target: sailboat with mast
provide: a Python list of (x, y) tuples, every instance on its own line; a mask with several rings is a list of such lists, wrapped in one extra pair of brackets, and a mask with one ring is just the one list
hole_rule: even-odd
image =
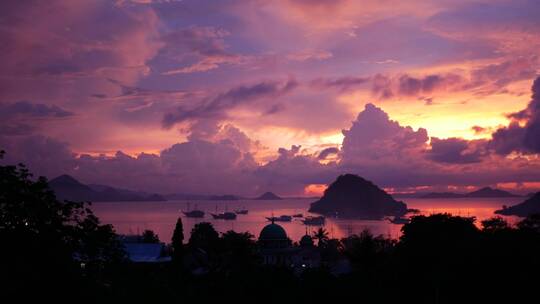
[(219, 213), (217, 213), (217, 204), (216, 206), (216, 213), (211, 213), (211, 216), (215, 219), (231, 220), (235, 220), (237, 218), (237, 214), (235, 212), (231, 212), (227, 211), (227, 206), (225, 212)]
[(186, 217), (191, 218), (203, 218), (205, 214), (205, 212), (201, 210), (197, 209), (197, 205), (195, 205), (195, 209), (194, 210), (190, 210), (190, 203), (187, 203), (187, 211), (182, 211), (182, 212)]

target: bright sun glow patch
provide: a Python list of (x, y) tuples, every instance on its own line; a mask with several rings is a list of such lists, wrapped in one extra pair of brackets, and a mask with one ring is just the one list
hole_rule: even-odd
[(323, 184), (309, 184), (311, 185), (307, 185), (304, 189), (304, 194), (307, 196), (322, 196), (324, 192), (327, 187), (327, 185)]

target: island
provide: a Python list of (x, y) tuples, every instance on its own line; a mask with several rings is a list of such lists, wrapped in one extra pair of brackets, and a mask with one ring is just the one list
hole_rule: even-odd
[(380, 220), (387, 216), (401, 217), (407, 213), (407, 206), (404, 202), (395, 200), (392, 196), (373, 183), (357, 175), (349, 174), (345, 174), (339, 176), (325, 191), (323, 197), (311, 204), (309, 212), (330, 216), (338, 216), (344, 218), (353, 218), (375, 220)]
[(93, 202), (122, 201), (165, 201), (166, 199), (161, 195), (116, 188), (104, 185), (87, 185), (80, 182), (71, 176), (69, 175), (62, 175), (52, 179), (49, 183), (49, 185), (54, 192), (57, 198), (61, 200)]
[(464, 196), (474, 198), (480, 198), (501, 197), (518, 197), (520, 196), (506, 191), (498, 189), (494, 189), (490, 187), (485, 187), (478, 190), (468, 193)]
[(258, 197), (254, 198), (254, 200), (282, 200), (282, 198), (271, 192), (265, 192), (265, 193), (261, 195)]
[(503, 207), (503, 209), (497, 210), (495, 212), (496, 214), (507, 215), (513, 215), (517, 216), (524, 217), (528, 216), (532, 214), (540, 213), (540, 192), (538, 192), (532, 196), (521, 203), (510, 207)]
[(518, 197), (520, 196), (506, 191), (498, 189), (494, 189), (490, 187), (483, 187), (481, 189), (467, 193), (442, 192), (436, 192), (428, 193), (419, 197), (421, 198), (432, 199), (458, 198), (501, 198)]

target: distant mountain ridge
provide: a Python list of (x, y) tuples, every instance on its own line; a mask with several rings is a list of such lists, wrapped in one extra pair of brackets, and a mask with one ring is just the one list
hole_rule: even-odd
[(520, 195), (514, 194), (510, 192), (498, 189), (494, 189), (490, 187), (485, 187), (478, 190), (472, 192), (466, 193), (440, 192), (434, 192), (425, 194), (418, 197), (421, 198), (495, 198), (516, 197), (520, 197)]
[(265, 192), (265, 193), (261, 195), (259, 197), (253, 198), (256, 200), (282, 200), (282, 198), (271, 192)]
[(162, 201), (166, 200), (162, 195), (121, 189), (103, 185), (87, 185), (80, 182), (71, 176), (67, 175), (61, 175), (49, 181), (49, 185), (59, 199), (63, 200), (78, 201), (103, 202), (112, 201)]
[(202, 200), (225, 201), (231, 201), (242, 200), (247, 199), (247, 198), (240, 196), (230, 194), (220, 195), (215, 195), (195, 194), (177, 193), (173, 193), (171, 194), (167, 194), (163, 196), (168, 200)]
[(69, 175), (61, 175), (49, 181), (49, 185), (55, 192), (57, 197), (62, 200), (99, 202), (144, 201), (188, 200), (232, 201), (253, 199), (254, 200), (281, 200), (282, 198), (271, 192), (267, 192), (255, 198), (248, 198), (232, 194), (216, 195), (194, 194), (174, 193), (163, 195), (155, 193), (149, 193), (141, 191), (135, 191), (111, 187), (111, 186), (96, 184), (84, 184), (73, 177)]

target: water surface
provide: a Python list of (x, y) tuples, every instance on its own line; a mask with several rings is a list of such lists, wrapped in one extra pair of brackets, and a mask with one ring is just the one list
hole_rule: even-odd
[[(307, 211), (313, 199), (285, 199), (276, 201), (265, 201), (253, 200), (221, 202), (211, 201), (176, 201), (154, 202), (108, 202), (94, 203), (91, 207), (102, 222), (114, 225), (117, 233), (126, 234), (137, 234), (148, 228), (155, 231), (163, 242), (170, 242), (177, 218), (182, 216), (186, 241), (189, 237), (189, 233), (195, 224), (201, 222), (211, 222), (220, 233), (230, 230), (241, 232), (247, 231), (258, 237), (260, 230), (268, 223), (266, 217), (301, 213), (305, 216), (310, 215)], [(457, 199), (404, 199), (408, 207), (418, 209), (424, 214), (447, 212), (456, 215), (477, 217), (477, 224), (482, 220), (494, 216), (493, 212), (503, 205), (511, 206), (524, 200), (524, 198), (461, 198)], [(325, 226), (331, 237), (340, 238), (368, 229), (377, 235), (381, 234), (395, 238), (400, 236), (401, 225), (392, 224), (387, 221), (378, 221), (339, 219), (329, 218)], [(311, 233), (317, 227), (306, 227), (298, 218), (289, 223), (280, 223), (285, 229), (292, 240), (297, 242), (306, 232)], [(244, 207), (250, 211), (248, 215), (238, 215), (237, 219), (232, 221), (220, 220), (214, 220), (209, 213), (222, 212), (226, 210), (232, 211)], [(191, 209), (195, 207), (206, 212), (205, 218), (201, 219), (187, 218), (180, 212), (188, 209), (188, 204)], [(506, 217), (510, 222), (515, 223), (518, 219), (514, 217)]]

